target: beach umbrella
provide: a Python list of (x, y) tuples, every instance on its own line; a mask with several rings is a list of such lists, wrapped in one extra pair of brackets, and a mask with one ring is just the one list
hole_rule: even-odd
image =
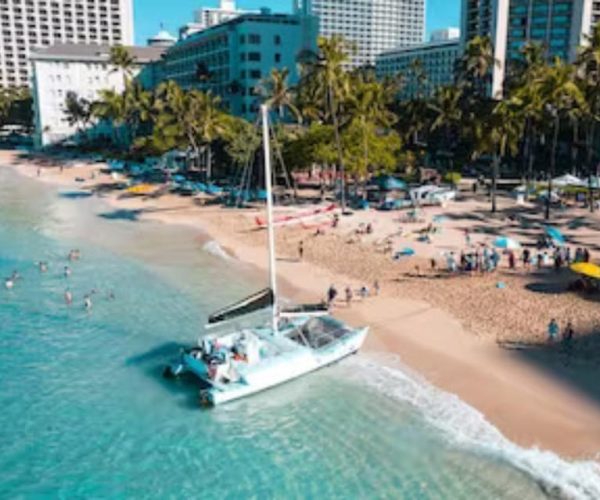
[(575, 263), (570, 266), (570, 269), (579, 274), (592, 278), (596, 279), (600, 279), (600, 266), (590, 263)]
[(554, 242), (560, 246), (564, 245), (566, 242), (565, 238), (561, 231), (555, 227), (551, 226), (545, 226), (545, 232)]
[(520, 243), (513, 239), (505, 236), (500, 236), (494, 240), (493, 245), (498, 248), (513, 250), (516, 249), (520, 249), (521, 247)]

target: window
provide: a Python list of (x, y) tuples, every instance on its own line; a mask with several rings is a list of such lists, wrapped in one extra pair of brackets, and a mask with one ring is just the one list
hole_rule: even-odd
[(261, 54), (258, 52), (252, 52), (248, 53), (248, 60), (251, 61), (257, 62), (261, 61)]
[(251, 34), (248, 36), (248, 40), (250, 44), (259, 44), (261, 43), (261, 39), (260, 35), (256, 34)]
[(259, 70), (250, 70), (249, 74), (250, 78), (255, 79), (260, 79), (261, 77), (261, 71)]
[(281, 54), (279, 53), (275, 53), (274, 58), (275, 63), (280, 63), (281, 61)]
[(277, 45), (281, 45), (281, 36), (279, 35), (275, 35), (274, 38), (274, 44)]

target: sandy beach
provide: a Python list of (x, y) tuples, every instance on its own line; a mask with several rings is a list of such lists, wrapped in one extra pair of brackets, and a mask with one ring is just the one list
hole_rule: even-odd
[[(353, 324), (371, 326), (367, 351), (392, 353), (437, 386), (456, 395), (479, 410), (510, 439), (521, 445), (551, 450), (569, 458), (600, 458), (600, 299), (566, 291), (566, 284), (575, 277), (567, 268), (556, 273), (551, 267), (528, 272), (519, 265), (516, 270), (509, 270), (504, 256), (498, 272), (484, 276), (452, 275), (446, 271), (445, 256), (449, 252), (459, 253), (465, 246), (465, 229), (469, 229), (472, 245), (487, 243), (498, 234), (511, 236), (526, 244), (533, 244), (540, 233), (541, 211), (532, 205), (517, 207), (512, 199), (500, 198), (500, 213), (491, 218), (485, 195), (464, 197), (451, 205), (427, 209), (419, 222), (404, 221), (402, 212), (359, 211), (351, 217), (343, 217), (335, 230), (329, 224), (280, 228), (277, 232), (280, 278), (284, 294), (292, 300), (321, 300), (332, 283), (342, 292), (347, 285), (357, 290), (364, 285), (372, 289), (376, 279), (381, 285), (381, 295), (337, 304), (334, 313)], [(1, 152), (0, 164), (17, 169), (21, 174), (70, 189), (92, 189), (116, 211), (133, 220), (144, 218), (185, 225), (208, 234), (231, 255), (262, 270), (266, 269), (266, 232), (256, 229), (255, 217), (263, 215), (261, 209), (233, 210), (214, 205), (203, 206), (192, 198), (166, 194), (161, 196), (124, 197), (111, 176), (101, 172), (103, 165), (74, 162), (61, 172), (58, 163), (19, 158), (13, 152)], [(553, 223), (564, 231), (572, 247), (587, 246), (595, 262), (600, 258), (600, 216), (575, 208), (555, 214)], [(577, 338), (569, 351), (562, 344), (548, 345), (545, 328), (552, 317), (562, 325), (573, 320)], [(440, 224), (430, 243), (419, 241), (422, 229), (437, 220)], [(390, 256), (408, 246), (415, 251), (415, 256), (395, 261)], [(367, 235), (355, 235), (361, 225), (372, 224), (373, 232)], [(305, 248), (302, 260), (297, 257), (300, 240)]]

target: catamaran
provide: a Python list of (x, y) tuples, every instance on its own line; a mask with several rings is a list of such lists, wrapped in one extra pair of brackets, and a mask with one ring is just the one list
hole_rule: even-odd
[[(186, 372), (194, 375), (201, 381), (200, 400), (203, 405), (217, 405), (251, 395), (299, 377), (336, 362), (358, 351), (362, 346), (368, 333), (368, 328), (353, 328), (330, 316), (326, 304), (312, 304), (281, 308), (277, 292), (274, 221), (268, 107), (261, 107), (267, 206), (270, 287), (209, 316), (207, 327), (208, 333), (200, 338), (196, 346), (182, 351), (181, 356), (165, 368), (165, 373), (170, 376), (178, 376)], [(270, 318), (258, 327), (232, 327), (242, 318), (251, 318), (261, 311), (268, 311)]]

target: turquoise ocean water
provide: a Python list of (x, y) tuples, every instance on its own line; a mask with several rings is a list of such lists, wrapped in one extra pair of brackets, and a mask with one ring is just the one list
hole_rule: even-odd
[[(188, 381), (171, 382), (161, 378), (161, 369), (181, 345), (194, 341), (208, 312), (259, 287), (258, 278), (245, 266), (218, 256), (218, 247), (190, 229), (136, 221), (136, 214), (114, 212), (94, 199), (77, 199), (0, 169), (0, 277), (7, 276), (16, 268), (24, 277), (12, 291), (0, 290), (0, 498), (332, 498), (482, 499), (592, 498), (600, 497), (600, 474), (594, 463), (567, 463), (551, 453), (522, 449), (505, 440), (481, 415), (452, 396), (436, 390), (389, 358), (376, 359), (361, 355), (333, 367), (249, 399), (207, 411), (197, 406), (197, 387)], [(70, 248), (81, 248), (82, 257), (67, 280), (62, 272)], [(94, 289), (92, 313), (83, 311), (83, 295)], [(74, 305), (66, 308), (62, 296), (67, 286), (75, 296)], [(40, 275), (34, 262), (47, 260), (50, 271)]]

